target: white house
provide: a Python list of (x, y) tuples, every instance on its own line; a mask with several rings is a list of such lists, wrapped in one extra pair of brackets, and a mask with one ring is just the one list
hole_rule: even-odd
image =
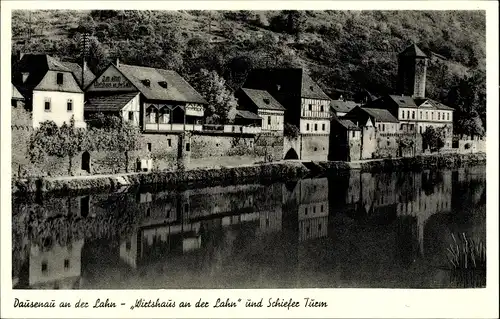
[(74, 74), (72, 70), (56, 59), (46, 54), (26, 54), (13, 66), (12, 75), (13, 77), (12, 82), (24, 96), (26, 100), (25, 108), (32, 113), (33, 127), (39, 127), (41, 122), (48, 121), (53, 121), (59, 126), (66, 122), (68, 123), (73, 116), (74, 118), (76, 127), (85, 128), (84, 115), (84, 94), (77, 80), (78, 75)]

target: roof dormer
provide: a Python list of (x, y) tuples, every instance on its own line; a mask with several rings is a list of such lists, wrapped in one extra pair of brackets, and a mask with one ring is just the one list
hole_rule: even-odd
[(168, 83), (165, 81), (159, 81), (158, 84), (163, 88), (168, 89)]
[(141, 82), (144, 86), (149, 87), (150, 87), (150, 80), (148, 79), (145, 79), (141, 80)]

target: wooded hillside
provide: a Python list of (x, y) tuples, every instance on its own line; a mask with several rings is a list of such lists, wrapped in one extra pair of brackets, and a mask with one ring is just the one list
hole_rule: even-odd
[(296, 66), (305, 68), (316, 82), (328, 93), (334, 95), (340, 91), (357, 92), (366, 90), (375, 95), (394, 92), (397, 78), (397, 54), (409, 44), (415, 43), (431, 57), (427, 77), (427, 95), (457, 109), (456, 116), (456, 132), (481, 134), (485, 127), (485, 14), (478, 11), (111, 11), (17, 11), (12, 15), (13, 52), (44, 52), (66, 60), (80, 61), (80, 32), (88, 32), (92, 35), (86, 61), (96, 74), (117, 57), (125, 63), (173, 69), (189, 79), (201, 69), (213, 70), (224, 77), (228, 86), (234, 91), (241, 86), (249, 70), (257, 67)]

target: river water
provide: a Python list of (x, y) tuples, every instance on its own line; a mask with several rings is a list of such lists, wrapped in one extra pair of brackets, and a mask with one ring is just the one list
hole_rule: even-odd
[[(452, 242), (452, 234), (484, 242), (486, 229), (486, 185), (485, 166), (454, 170), (371, 174), (357, 171), (284, 183), (253, 184), (186, 189), (125, 189), (112, 194), (49, 196), (41, 198), (13, 197), (13, 275), (14, 288), (51, 289), (257, 288), (428, 288), (463, 287), (463, 283), (452, 276), (446, 250)], [(481, 272), (480, 283), (486, 280)]]

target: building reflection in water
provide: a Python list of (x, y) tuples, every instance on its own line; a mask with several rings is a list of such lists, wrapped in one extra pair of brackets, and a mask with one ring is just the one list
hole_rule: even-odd
[[(136, 193), (86, 196), (60, 199), (68, 210), (67, 215), (76, 214), (85, 218), (109, 213), (109, 206), (116, 211), (128, 211), (138, 217), (110, 252), (103, 251), (102, 255), (114, 256), (130, 269), (145, 269), (160, 262), (180, 270), (186, 262), (193, 267), (204, 267), (212, 272), (236, 263), (253, 263), (253, 267), (281, 269), (274, 275), (294, 286), (293, 277), (310, 258), (320, 258), (319, 254), (332, 254), (332, 232), (337, 230), (334, 222), (335, 216), (346, 216), (376, 231), (380, 228), (388, 236), (394, 236), (394, 250), (396, 259), (405, 267), (425, 255), (424, 235), (433, 233), (425, 228), (431, 215), (452, 212), (452, 192), (459, 192), (477, 202), (484, 200), (484, 175), (479, 172), (476, 176), (478, 186), (471, 189), (460, 186), (471, 179), (470, 172), (430, 171), (411, 173), (369, 174), (352, 171), (342, 174), (328, 177), (305, 179), (283, 184), (226, 186), (191, 189), (183, 192), (142, 190)], [(80, 239), (67, 246), (53, 245), (48, 252), (32, 245), (29, 255), (29, 279), (27, 285), (34, 288), (71, 288), (81, 286), (81, 256), (84, 239)], [(312, 242), (329, 238), (315, 257), (310, 257), (307, 251)], [(109, 267), (98, 260), (83, 267)], [(97, 245), (84, 252), (99, 255), (96, 251), (101, 246)], [(51, 198), (46, 208), (51, 211), (57, 201)], [(17, 213), (27, 209), (23, 204), (17, 203)], [(256, 276), (265, 276), (263, 269)]]

